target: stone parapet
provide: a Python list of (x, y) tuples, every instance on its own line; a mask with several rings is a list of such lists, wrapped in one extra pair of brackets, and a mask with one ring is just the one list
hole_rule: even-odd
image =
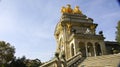
[(79, 22), (92, 23), (93, 21), (93, 19), (89, 18), (85, 15), (75, 14), (71, 14), (66, 13), (62, 14), (60, 21), (63, 22)]

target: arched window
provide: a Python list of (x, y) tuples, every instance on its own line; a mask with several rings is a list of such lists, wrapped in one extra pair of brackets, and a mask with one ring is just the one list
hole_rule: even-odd
[(99, 56), (102, 54), (100, 44), (99, 43), (95, 43), (96, 55)]
[(83, 42), (79, 42), (78, 47), (78, 51), (76, 52), (81, 52), (82, 54), (82, 56), (86, 56), (86, 52), (85, 45)]
[(74, 44), (71, 44), (71, 56), (74, 56), (75, 52), (74, 54)]
[(92, 43), (88, 42), (87, 44), (88, 56), (94, 56), (94, 49)]

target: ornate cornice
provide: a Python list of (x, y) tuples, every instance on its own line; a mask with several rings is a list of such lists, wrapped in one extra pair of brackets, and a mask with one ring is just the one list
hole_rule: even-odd
[(70, 41), (75, 38), (75, 39), (79, 39), (90, 40), (104, 40), (106, 38), (100, 35), (87, 34), (72, 34), (69, 38), (68, 42), (69, 41)]

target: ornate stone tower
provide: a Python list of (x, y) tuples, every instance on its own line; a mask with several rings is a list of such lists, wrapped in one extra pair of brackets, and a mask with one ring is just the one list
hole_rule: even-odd
[(101, 32), (98, 34), (96, 34), (96, 30), (97, 24), (93, 23), (93, 19), (89, 18), (80, 11), (78, 6), (76, 6), (73, 10), (69, 4), (68, 3), (67, 7), (62, 7), (61, 11), (62, 15), (61, 18), (56, 27), (55, 30), (54, 34), (57, 42), (57, 47), (56, 52), (59, 53), (59, 57), (64, 56), (65, 56), (66, 60), (76, 55), (77, 53), (81, 52), (82, 54), (82, 56), (86, 57), (93, 56), (97, 56), (106, 54), (106, 51), (104, 42), (104, 38), (102, 34), (102, 32)]

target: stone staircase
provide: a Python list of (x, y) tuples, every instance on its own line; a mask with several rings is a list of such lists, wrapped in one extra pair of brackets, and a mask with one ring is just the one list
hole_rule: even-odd
[(69, 67), (77, 67), (85, 58), (86, 57), (82, 57), (78, 59), (77, 60), (72, 62), (71, 65), (66, 66)]
[(81, 63), (76, 67), (120, 67), (118, 66), (120, 63), (120, 54), (115, 54), (113, 55), (106, 55), (93, 57), (88, 57)]
[(76, 67), (87, 57), (82, 57), (82, 55), (80, 53), (67, 60), (67, 67)]

